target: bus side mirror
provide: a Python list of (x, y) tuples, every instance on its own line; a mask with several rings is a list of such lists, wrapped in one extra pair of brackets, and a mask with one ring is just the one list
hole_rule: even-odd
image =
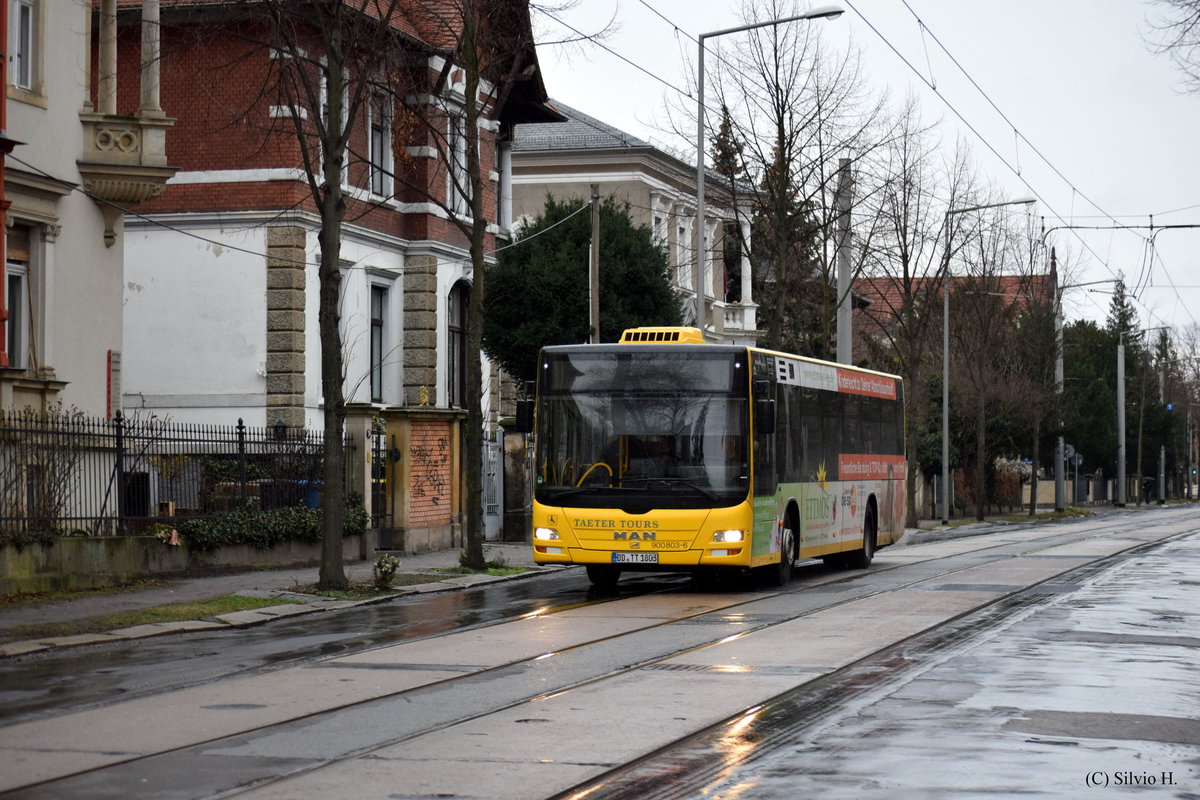
[(755, 401), (755, 435), (771, 435), (775, 433), (776, 421), (776, 411), (775, 400), (770, 398), (760, 398)]
[(521, 433), (532, 433), (534, 426), (534, 400), (530, 399), (518, 399), (516, 404), (515, 431)]

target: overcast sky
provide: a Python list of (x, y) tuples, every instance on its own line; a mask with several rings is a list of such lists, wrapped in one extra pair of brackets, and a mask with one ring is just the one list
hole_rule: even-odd
[[(817, 26), (833, 45), (861, 50), (870, 85), (888, 89), (896, 102), (910, 92), (918, 97), (926, 120), (940, 120), (947, 148), (960, 128), (969, 139), (979, 170), (1012, 198), (1038, 196), (1034, 212), (1048, 226), (1149, 226), (1200, 224), (1200, 94), (1183, 94), (1181, 79), (1167, 57), (1152, 54), (1144, 38), (1161, 9), (1145, 0), (834, 0), (801, 7), (840, 5), (846, 12), (837, 20), (791, 23)], [(680, 146), (663, 132), (663, 104), (691, 86), (697, 35), (741, 25), (740, 0), (581, 0), (574, 9), (555, 13), (559, 19), (583, 32), (598, 31), (615, 13), (618, 27), (603, 43), (619, 56), (598, 47), (539, 46), (539, 57), (550, 96), (643, 139)], [(1149, 272), (1149, 230), (1053, 231), (1051, 241), (1080, 261), (1076, 282), (1108, 280), (1123, 272), (1145, 327), (1168, 325), (1179, 329), (1200, 321), (1200, 230), (1165, 230), (1154, 236), (1153, 267)], [(1104, 320), (1109, 301), (1108, 285), (1067, 290), (1066, 317)], [(561, 23), (535, 11), (535, 27), (541, 41), (572, 35)], [(933, 38), (941, 43), (988, 97), (972, 86)], [(956, 112), (979, 134), (967, 131)], [(933, 79), (937, 93), (924, 83)]]

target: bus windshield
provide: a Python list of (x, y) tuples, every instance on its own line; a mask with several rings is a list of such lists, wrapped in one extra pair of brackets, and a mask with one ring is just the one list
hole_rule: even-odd
[(540, 503), (581, 507), (664, 508), (692, 508), (733, 505), (746, 499), (749, 489), (747, 370), (745, 351), (697, 353), (676, 345), (665, 351), (647, 347), (645, 352), (565, 352), (544, 354), (537, 436), (536, 495)]

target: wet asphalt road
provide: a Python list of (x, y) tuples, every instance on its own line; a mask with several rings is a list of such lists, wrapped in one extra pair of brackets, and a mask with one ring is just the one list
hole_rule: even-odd
[[(738, 797), (1085, 796), (1104, 780), (1119, 785), (1157, 770), (1173, 777), (1157, 796), (1190, 797), (1197, 787), (1196, 688), (1198, 533), (1186, 509), (1034, 528), (885, 551), (872, 571), (835, 574), (809, 565), (782, 594), (737, 585), (706, 594), (678, 578), (640, 577), (624, 583), (619, 596), (591, 603), (581, 571), (223, 633), (197, 634), (22, 660), (0, 685), (27, 726), (0, 719), (13, 735), (61, 748), (46, 770), (69, 776), (71, 759), (114, 766), (11, 793), (15, 797), (208, 797), (260, 782), (254, 797), (308, 797), (350, 790), (363, 797), (541, 797), (585, 791), (588, 797)], [(349, 691), (359, 698), (318, 703), (321, 693)], [(112, 722), (112, 737), (89, 736), (87, 726)], [(237, 686), (269, 686), (270, 696), (241, 691)], [(926, 634), (921, 628), (940, 614), (945, 618)], [(209, 739), (218, 729), (246, 733)], [(979, 609), (956, 618), (956, 607)]]
[(52, 650), (20, 658), (0, 659), (0, 725), (207, 682), (237, 675), (248, 675), (298, 665), (407, 640), (588, 601), (588, 587), (581, 568), (527, 580), (500, 583), (467, 590), (403, 598), (384, 604), (361, 606), (292, 619), (283, 619), (252, 628), (183, 633), (102, 645)]
[(1111, 797), (1200, 798), (1200, 534), (1193, 534), (1093, 563), (880, 653), (835, 676), (815, 682), (688, 741), (564, 795), (597, 799), (710, 798), (772, 800), (820, 798)]

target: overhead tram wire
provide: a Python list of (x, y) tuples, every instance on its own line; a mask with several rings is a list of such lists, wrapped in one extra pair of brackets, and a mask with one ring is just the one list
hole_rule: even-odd
[(974, 78), (916, 13), (907, 0), (901, 0), (905, 7), (921, 27), (922, 31), (927, 33), (954, 65), (1009, 127), (1013, 130), (1015, 136), (1025, 143), (1059, 178), (1105, 217), (1115, 222), (1116, 220), (1071, 181), (1028, 139), (998, 106)]
[[(927, 33), (961, 73), (1000, 117), (1013, 131), (1019, 142), (1023, 141), (1035, 155), (1075, 193), (1081, 197), (1106, 218), (1115, 223), (1117, 220), (1090, 197), (1079, 189), (1076, 184), (1072, 181), (1024, 135), (937, 36), (923, 21), (911, 6), (908, 0), (901, 0), (905, 7), (917, 22), (923, 33)], [(1150, 285), (1154, 258), (1153, 233), (1148, 237), (1143, 237), (1151, 253), (1149, 260), (1144, 269), (1144, 275), (1139, 277), (1139, 285)], [(1163, 273), (1169, 284), (1174, 284), (1164, 264), (1162, 264)], [(1153, 216), (1151, 216), (1151, 229), (1153, 232)], [(1176, 293), (1177, 300), (1183, 299)]]
[[(165, 230), (232, 251), (267, 259), (267, 253), (235, 245), (198, 234), (165, 222), (95, 195), (79, 185), (73, 185), (71, 189), (97, 202), (113, 208), (128, 216), (136, 218)], [(490, 256), (514, 246), (536, 238), (590, 208), (590, 204), (584, 204), (566, 217), (541, 231), (528, 237), (488, 251), (484, 256)], [(12, 154), (7, 154), (6, 159), (16, 162), (48, 179), (64, 183), (69, 183), (57, 178), (47, 171)], [(299, 266), (308, 266), (311, 262), (292, 259), (275, 255), (276, 260)], [(443, 262), (444, 266), (470, 263), (469, 259), (456, 259)], [(257, 226), (246, 226), (244, 230), (250, 230)], [(293, 208), (280, 213), (281, 216)], [(343, 269), (356, 269), (355, 266)]]
[[(1028, 182), (1017, 168), (945, 97), (936, 88), (879, 30), (851, 1), (847, 0), (847, 4), (896, 56), (928, 87), (932, 90), (972, 134), (1039, 199), (1050, 212), (1053, 218), (1066, 222), (1066, 218)], [(929, 34), (1001, 116), (1040, 159), (1071, 188), (1099, 211), (1104, 212), (1097, 204), (1081, 192), (1023, 135), (1015, 127), (967, 73), (930, 30)], [(583, 38), (593, 43), (684, 97), (693, 97), (689, 92), (661, 77), (565, 22), (551, 12), (542, 11), (552, 19)], [(1091, 244), (1076, 232), (1072, 232), (1074, 237), (1113, 277), (1117, 277), (1108, 260), (1100, 255)], [(675, 30), (692, 40), (697, 40), (644, 0), (638, 1)], [(745, 78), (745, 73), (718, 53), (717, 58)], [(1138, 298), (1133, 297), (1151, 317), (1158, 321), (1157, 315)], [(1105, 213), (1101, 218), (1117, 221), (1112, 215)], [(706, 111), (716, 111), (706, 104)]]
[[(1053, 218), (1067, 222), (1066, 218), (1023, 177), (1020, 172), (974, 125), (970, 123), (954, 104), (938, 91), (935, 85), (910, 62), (897, 48), (858, 8), (852, 0), (843, 0), (898, 58), (934, 93), (959, 120), (1004, 166), (1008, 168), (1033, 195), (1050, 211)], [(1119, 277), (1105, 258), (1095, 251), (1089, 242), (1073, 230), (1072, 235), (1115, 279)], [(1134, 298), (1154, 320), (1166, 323), (1158, 318), (1154, 311), (1143, 303), (1138, 298)]]
[(690, 93), (682, 89), (609, 47), (593, 35), (586, 34), (563, 20), (551, 12), (541, 8), (541, 12), (561, 25), (579, 36), (604, 50), (653, 79), (686, 97), (693, 97)]

